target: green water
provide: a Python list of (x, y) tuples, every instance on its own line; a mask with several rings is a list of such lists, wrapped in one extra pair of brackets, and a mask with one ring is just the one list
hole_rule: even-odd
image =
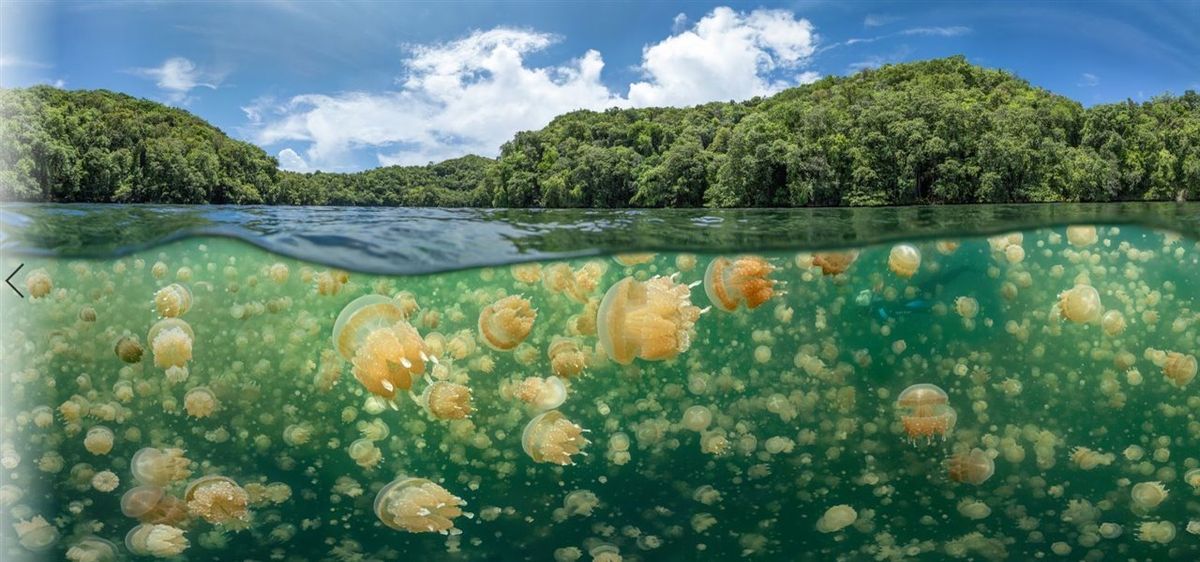
[[(0, 258), (5, 273), (25, 262), (13, 282), (27, 297), (3, 293), (1, 559), (60, 560), (85, 536), (116, 542), (121, 560), (130, 557), (123, 539), (139, 522), (121, 513), (121, 496), (137, 485), (129, 461), (142, 448), (182, 448), (191, 474), (163, 486), (166, 495), (183, 499), (188, 483), (205, 474), (231, 478), (250, 498), (246, 519), (216, 525), (195, 514), (184, 526), (185, 560), (948, 560), (1195, 560), (1200, 557), (1199, 481), (1200, 435), (1200, 379), (1175, 384), (1166, 376), (1200, 353), (1200, 242), (1161, 231), (1124, 225), (1099, 227), (1095, 244), (1072, 246), (1061, 226), (999, 239), (960, 237), (956, 249), (921, 239), (919, 271), (908, 279), (888, 269), (892, 244), (859, 248), (857, 258), (842, 274), (825, 275), (809, 253), (760, 252), (773, 267), (774, 295), (755, 310), (703, 311), (676, 358), (620, 365), (608, 359), (591, 327), (598, 300), (621, 279), (675, 275), (681, 285), (702, 281), (713, 255), (663, 253), (629, 267), (608, 256), (562, 262), (582, 279), (573, 298), (544, 280), (563, 265), (478, 268), (421, 276), (389, 276), (339, 271), (273, 254), (229, 238), (188, 238), (113, 259)], [(399, 294), (419, 306), (407, 316), (435, 357), (412, 384), (417, 395), (435, 379), (469, 387), (472, 411), (465, 420), (438, 420), (401, 391), (391, 407), (365, 390), (330, 341), (338, 313), (358, 296)], [(547, 348), (556, 336), (575, 338), (588, 366), (567, 380), (568, 396), (558, 410), (591, 441), (567, 466), (535, 461), (522, 449), (522, 430), (537, 413), (513, 396), (513, 385), (527, 377), (554, 377)], [(372, 506), (378, 490), (401, 475), (428, 479), (466, 502), (451, 534), (407, 532), (384, 527)], [(193, 304), (182, 317), (195, 333), (186, 379), (159, 366), (148, 331), (160, 318), (154, 294), (175, 282), (189, 289)], [(958, 419), (943, 437), (911, 443), (896, 404), (901, 390), (921, 382), (943, 388)], [(507, 295), (524, 295), (537, 311), (532, 330), (515, 351), (496, 351), (483, 344), (476, 328), (481, 309)], [(1118, 311), (1125, 323), (1060, 319), (1059, 295), (1080, 283), (1096, 288), (1104, 312)], [(950, 480), (945, 460), (976, 448), (994, 461), (994, 474), (978, 485)], [(1130, 491), (1142, 482), (1161, 482), (1169, 494), (1156, 508), (1136, 509)], [(379, 464), (364, 468), (348, 451), (372, 423)], [(853, 524), (828, 532), (817, 531), (823, 514), (841, 504), (854, 509)], [(122, 334), (134, 335), (145, 350), (140, 362), (126, 364), (113, 350)], [(84, 436), (101, 424), (115, 434), (109, 453), (88, 452)], [(201, 386), (217, 398), (215, 412), (189, 412), (185, 395)], [(706, 407), (713, 421), (699, 432), (684, 426), (685, 410)], [(117, 488), (101, 492), (92, 481), (103, 470), (120, 478)], [(703, 286), (690, 289), (691, 305), (711, 306)], [(38, 553), (21, 544), (56, 536), (54, 543)], [(968, 300), (975, 299), (979, 314), (967, 319)]]

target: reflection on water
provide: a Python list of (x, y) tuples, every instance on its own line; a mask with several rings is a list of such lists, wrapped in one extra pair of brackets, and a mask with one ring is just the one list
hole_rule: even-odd
[[(994, 236), (917, 239), (824, 252), (654, 253), (506, 265), (415, 277), (372, 275), (274, 255), (230, 238), (187, 238), (117, 258), (78, 260), (29, 257), (15, 282), (28, 298), (4, 293), (0, 499), (3, 560), (112, 560), (130, 556), (208, 560), (821, 560), (1196, 560), (1200, 554), (1200, 382), (1194, 381), (1200, 345), (1200, 242), (1146, 227), (1104, 225), (1030, 230)], [(522, 229), (519, 242), (551, 254), (565, 231), (546, 226), (543, 238)], [(9, 272), (20, 257), (5, 253), (0, 263)]]

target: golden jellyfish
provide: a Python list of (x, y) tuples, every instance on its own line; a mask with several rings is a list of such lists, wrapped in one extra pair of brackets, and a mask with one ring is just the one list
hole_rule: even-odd
[(948, 397), (944, 390), (932, 384), (922, 383), (907, 387), (899, 395), (896, 404), (904, 430), (910, 441), (915, 442), (923, 438), (927, 443), (935, 438), (945, 439), (954, 428), (957, 418), (956, 412), (948, 403)]
[(776, 281), (769, 277), (776, 268), (766, 260), (757, 256), (741, 256), (733, 259), (718, 257), (711, 261), (704, 275), (704, 289), (712, 305), (723, 311), (731, 312), (742, 306), (752, 311), (767, 301), (775, 294)]
[(205, 387), (194, 387), (185, 394), (184, 401), (184, 407), (189, 417), (200, 419), (211, 416), (219, 407), (219, 402), (213, 392), (209, 389)]
[(144, 351), (142, 346), (136, 336), (126, 334), (120, 337), (114, 346), (114, 352), (121, 361), (128, 364), (134, 364), (139, 363), (142, 359)]
[(552, 372), (557, 376), (564, 378), (569, 378), (579, 375), (587, 366), (586, 356), (580, 346), (579, 339), (557, 336), (552, 339), (547, 352), (551, 365)]
[(337, 295), (350, 278), (347, 272), (339, 270), (329, 270), (318, 273), (315, 278), (319, 295), (326, 296)]
[(1168, 491), (1162, 483), (1157, 481), (1151, 481), (1149, 482), (1142, 482), (1134, 485), (1131, 491), (1132, 508), (1134, 512), (1140, 515), (1144, 515), (1156, 508), (1169, 497)]
[(1112, 463), (1115, 459), (1115, 455), (1110, 453), (1101, 453), (1085, 447), (1075, 447), (1070, 454), (1070, 458), (1081, 470), (1091, 470), (1100, 466), (1106, 466)]
[(439, 419), (450, 420), (466, 418), (472, 412), (471, 399), (471, 392), (469, 388), (460, 384), (444, 381), (437, 381), (426, 386), (418, 401), (432, 417)]
[(57, 528), (47, 522), (44, 517), (37, 515), (27, 520), (21, 520), (12, 524), (22, 547), (32, 552), (39, 552), (47, 550), (57, 542), (60, 535)]
[(950, 255), (957, 251), (961, 242), (949, 240), (940, 240), (935, 243), (935, 248), (941, 255)]
[(497, 351), (509, 351), (524, 341), (530, 332), (537, 315), (529, 300), (517, 295), (512, 295), (503, 298), (485, 307), (481, 311), (477, 324), (480, 337), (486, 345)]
[(708, 428), (711, 424), (713, 419), (713, 415), (710, 409), (702, 405), (693, 405), (686, 410), (682, 417), (681, 424), (689, 430), (697, 432), (702, 432)]
[(183, 527), (187, 525), (189, 517), (186, 505), (178, 499), (166, 493), (163, 489), (156, 486), (139, 486), (129, 490), (121, 496), (120, 505), (122, 513), (127, 517), (137, 519), (140, 523), (163, 524)]
[(398, 391), (411, 389), (413, 377), (424, 372), (428, 360), (427, 345), (415, 328), (405, 320), (404, 312), (391, 300), (380, 295), (366, 295), (356, 299), (343, 308), (336, 321), (333, 330), (333, 341), (340, 354), (352, 363), (354, 376), (371, 393), (392, 400)]
[(380, 521), (390, 528), (414, 533), (433, 532), (444, 534), (461, 534), (454, 526), (454, 519), (464, 514), (461, 508), (467, 504), (464, 500), (452, 494), (440, 485), (426, 479), (420, 478), (401, 477), (384, 486), (378, 493), (373, 504), (373, 509)]
[(154, 356), (155, 366), (160, 368), (183, 367), (191, 360), (193, 352), (194, 334), (189, 324), (181, 319), (175, 318), (166, 318), (153, 325), (148, 333), (148, 337)]
[(609, 357), (619, 364), (628, 365), (636, 358), (651, 361), (671, 359), (689, 348), (694, 334), (694, 325), (702, 311), (690, 302), (690, 286), (675, 282), (673, 277), (657, 276), (643, 282), (629, 276), (610, 287), (599, 307), (597, 328), (602, 346)]
[(130, 468), (135, 479), (142, 484), (161, 487), (166, 486), (174, 482), (185, 480), (191, 473), (188, 467), (191, 461), (183, 456), (183, 450), (176, 448), (160, 449), (148, 447), (136, 452), (130, 461)]
[(626, 267), (630, 267), (647, 263), (653, 260), (656, 254), (652, 253), (625, 253), (623, 254), (618, 254), (613, 256), (613, 260), (619, 264)]
[(532, 263), (515, 264), (509, 268), (513, 278), (519, 283), (527, 285), (532, 285), (541, 281), (542, 277), (542, 265), (533, 261)]
[(815, 253), (813, 256), (812, 264), (820, 268), (823, 275), (830, 276), (837, 275), (845, 272), (856, 260), (859, 252), (852, 250), (840, 252), (831, 252)]
[(1174, 385), (1178, 387), (1186, 386), (1189, 382), (1195, 378), (1198, 368), (1197, 358), (1192, 355), (1187, 355), (1177, 352), (1167, 352), (1162, 367), (1162, 371), (1165, 377)]
[(232, 528), (243, 528), (249, 521), (250, 517), (248, 509), (249, 501), (249, 494), (229, 477), (210, 475), (195, 480), (187, 487), (184, 497), (189, 513), (202, 518), (210, 523)]
[(978, 315), (979, 309), (979, 305), (977, 300), (968, 296), (961, 296), (956, 298), (954, 305), (955, 305), (955, 310), (963, 319), (973, 319)]
[(907, 244), (900, 244), (893, 247), (889, 253), (888, 262), (889, 269), (897, 276), (905, 279), (910, 278), (917, 273), (921, 264), (921, 255), (919, 250), (914, 246)]
[(120, 555), (116, 545), (110, 541), (96, 536), (86, 536), (75, 543), (66, 551), (66, 558), (73, 562), (116, 562)]
[(290, 275), (290, 271), (288, 266), (281, 262), (276, 262), (269, 267), (268, 272), (268, 277), (277, 284), (281, 285), (287, 282)]
[(1099, 293), (1094, 287), (1084, 284), (1079, 284), (1070, 289), (1059, 294), (1058, 308), (1063, 316), (1075, 323), (1090, 323), (1098, 321), (1101, 317), (1102, 309)]
[(182, 529), (168, 525), (160, 524), (141, 524), (130, 530), (125, 539), (126, 548), (134, 555), (162, 558), (169, 558), (183, 553), (190, 545)]
[(1126, 326), (1126, 322), (1122, 313), (1118, 310), (1113, 309), (1104, 313), (1101, 319), (1101, 326), (1105, 333), (1110, 336), (1117, 336), (1124, 332)]
[(977, 447), (968, 452), (957, 453), (949, 457), (946, 462), (946, 469), (951, 480), (976, 485), (980, 485), (990, 478), (994, 473), (995, 468), (993, 459), (985, 452)]
[(53, 282), (48, 272), (44, 269), (39, 268), (29, 273), (25, 280), (25, 284), (26, 290), (32, 299), (39, 299), (45, 297), (50, 294), (53, 289)]
[(95, 455), (106, 455), (113, 449), (115, 435), (112, 430), (104, 426), (96, 426), (89, 429), (85, 437), (84, 442), (85, 449)]
[(569, 420), (557, 410), (550, 410), (536, 417), (527, 424), (522, 435), (522, 446), (526, 454), (536, 462), (547, 462), (562, 465), (574, 465), (571, 457), (580, 452), (589, 442), (583, 435), (583, 429)]
[(156, 310), (160, 317), (167, 318), (179, 317), (188, 312), (192, 304), (192, 297), (191, 293), (185, 286), (175, 283), (158, 290), (154, 296), (154, 302)]
[(520, 382), (516, 387), (514, 394), (518, 399), (528, 404), (536, 411), (543, 411), (552, 410), (564, 403), (567, 397), (567, 390), (562, 380), (556, 377), (528, 377)]
[(1137, 537), (1139, 541), (1166, 544), (1174, 540), (1176, 536), (1176, 527), (1171, 521), (1158, 521), (1156, 522), (1144, 522), (1139, 525), (1138, 530)]
[(818, 521), (816, 525), (817, 530), (822, 533), (833, 533), (841, 530), (855, 522), (858, 516), (857, 512), (851, 506), (843, 504), (831, 507), (826, 511)]
[(1066, 237), (1071, 245), (1077, 247), (1085, 247), (1094, 244), (1098, 241), (1098, 234), (1095, 226), (1087, 225), (1076, 225), (1072, 226), (1068, 226), (1066, 230)]

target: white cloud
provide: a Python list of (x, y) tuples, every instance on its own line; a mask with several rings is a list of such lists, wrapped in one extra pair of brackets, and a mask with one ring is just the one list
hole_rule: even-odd
[(51, 65), (7, 54), (0, 54), (0, 69), (7, 68), (19, 68), (42, 69), (51, 68)]
[(1081, 78), (1081, 82), (1076, 85), (1086, 87), (1094, 87), (1100, 85), (1100, 80), (1098, 76), (1094, 74), (1090, 73), (1082, 73)]
[(308, 163), (296, 152), (290, 148), (285, 148), (279, 152), (277, 156), (280, 168), (286, 170), (298, 172), (305, 172), (309, 171)]
[(950, 26), (948, 27), (919, 27), (906, 29), (900, 32), (901, 35), (907, 35), (953, 37), (964, 35), (972, 32), (971, 28), (964, 26)]
[(866, 27), (877, 27), (885, 25), (895, 21), (900, 18), (894, 16), (875, 14), (869, 14), (864, 18), (863, 25)]
[(500, 28), (474, 32), (462, 39), (438, 44), (410, 46), (403, 62), (405, 73), (393, 91), (298, 95), (280, 103), (263, 97), (242, 108), (249, 122), (248, 136), (263, 146), (284, 142), (307, 143), (302, 155), (287, 147), (279, 153), (281, 165), (331, 170), (352, 168), (350, 155), (355, 149), (374, 148), (379, 165), (420, 164), (469, 154), (494, 155), (517, 131), (541, 128), (557, 115), (579, 109), (603, 109), (616, 106), (684, 105), (765, 95), (796, 84), (816, 81), (820, 74), (803, 70), (813, 53), (817, 39), (811, 24), (787, 11), (761, 10), (744, 13), (719, 7), (691, 26), (643, 49), (642, 80), (630, 85), (626, 97), (610, 89), (599, 80), (604, 63), (601, 53), (590, 49), (577, 59), (541, 67), (527, 64), (528, 56), (557, 42), (556, 36), (531, 30)]
[(217, 73), (202, 69), (190, 60), (183, 57), (173, 57), (165, 60), (159, 67), (147, 68), (137, 68), (130, 71), (134, 74), (155, 80), (156, 86), (165, 92), (168, 100), (173, 103), (186, 102), (189, 92), (198, 87), (216, 89), (223, 77)]

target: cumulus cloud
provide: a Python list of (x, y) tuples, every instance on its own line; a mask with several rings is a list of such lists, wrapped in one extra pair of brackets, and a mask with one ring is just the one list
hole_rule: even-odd
[(600, 53), (590, 49), (574, 60), (543, 66), (531, 66), (526, 59), (560, 40), (556, 35), (506, 27), (476, 31), (463, 38), (445, 43), (409, 46), (402, 64), (405, 71), (393, 91), (298, 95), (279, 103), (263, 98), (242, 108), (250, 122), (247, 133), (258, 144), (305, 143), (303, 155), (288, 147), (279, 153), (280, 165), (292, 169), (348, 169), (351, 152), (365, 148), (374, 149), (379, 165), (420, 164), (470, 154), (494, 155), (517, 131), (541, 128), (559, 114), (580, 109), (660, 105), (686, 105), (770, 94), (786, 87), (818, 80), (819, 74), (805, 69), (818, 41), (811, 23), (781, 9), (738, 12), (728, 8), (717, 8), (689, 27), (684, 17), (672, 22), (681, 28), (662, 41), (645, 46), (639, 69), (644, 76), (622, 95), (600, 81), (604, 62)]
[(223, 77), (217, 73), (202, 69), (190, 60), (183, 57), (172, 57), (167, 59), (159, 67), (143, 68), (135, 68), (131, 72), (136, 75), (155, 80), (156, 86), (163, 90), (168, 100), (172, 103), (186, 102), (189, 92), (198, 87), (216, 89)]
[(285, 148), (279, 152), (277, 156), (280, 168), (286, 170), (297, 172), (308, 172), (309, 168), (306, 161), (296, 152), (290, 148)]

